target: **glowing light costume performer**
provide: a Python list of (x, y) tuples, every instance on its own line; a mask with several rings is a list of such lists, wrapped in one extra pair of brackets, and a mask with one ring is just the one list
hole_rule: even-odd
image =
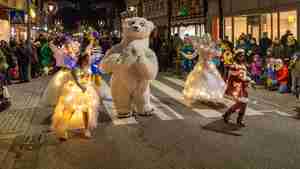
[(198, 62), (191, 73), (188, 75), (183, 92), (185, 99), (189, 104), (197, 100), (201, 101), (218, 102), (223, 98), (226, 89), (226, 85), (220, 74), (217, 69), (215, 64), (211, 61), (214, 56), (220, 56), (220, 52), (216, 48), (210, 37), (207, 33), (203, 38), (199, 39), (193, 39), (194, 47), (196, 48), (199, 55), (199, 59)]
[(62, 92), (63, 86), (68, 81), (73, 79), (71, 72), (77, 65), (77, 57), (79, 54), (79, 48), (80, 44), (76, 42), (69, 42), (65, 45), (64, 45), (62, 50), (64, 51), (64, 59), (63, 57), (64, 62), (62, 70), (56, 73), (49, 83), (46, 89), (42, 98), (42, 105), (47, 106), (54, 106), (57, 104), (59, 96), (60, 96)]
[(101, 104), (99, 93), (99, 89), (94, 83), (90, 69), (90, 55), (86, 54), (81, 55), (78, 59), (76, 56), (79, 51), (79, 44), (72, 42), (66, 49), (66, 55), (64, 60), (66, 68), (58, 72), (53, 78), (49, 84), (44, 97), (56, 105), (53, 117), (52, 118), (52, 128), (56, 133), (60, 139), (65, 140), (68, 138), (68, 131), (72, 129), (84, 129), (84, 135), (89, 138), (91, 134), (90, 130), (96, 127), (97, 125), (98, 112)]

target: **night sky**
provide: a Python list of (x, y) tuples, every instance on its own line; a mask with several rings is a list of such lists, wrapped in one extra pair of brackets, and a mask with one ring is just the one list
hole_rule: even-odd
[[(57, 2), (64, 2), (62, 1), (68, 2), (74, 6), (70, 7), (72, 6), (66, 6), (60, 5), (60, 8), (57, 13), (56, 16), (57, 17), (63, 20), (63, 21), (65, 28), (69, 30), (76, 29), (76, 25), (81, 21), (84, 21), (89, 23), (90, 25), (95, 26), (97, 25), (97, 19), (105, 19), (110, 18), (112, 17), (108, 17), (108, 11), (111, 10), (116, 10), (120, 11), (118, 13), (125, 10), (126, 9), (124, 0), (60, 0)], [(107, 9), (106, 5), (109, 4), (112, 6), (111, 9)], [(95, 9), (96, 6), (98, 6), (98, 9)]]

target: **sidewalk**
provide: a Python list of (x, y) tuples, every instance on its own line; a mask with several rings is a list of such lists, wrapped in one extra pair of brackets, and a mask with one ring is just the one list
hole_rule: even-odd
[(27, 135), (29, 135), (30, 127), (36, 114), (40, 112), (39, 101), (46, 86), (48, 81), (48, 77), (44, 77), (41, 79), (33, 79), (30, 83), (16, 84), (12, 85), (8, 87), (10, 93), (12, 97), (12, 104), (10, 108), (0, 113), (0, 169), (8, 169), (8, 166), (3, 165), (8, 158), (9, 152), (12, 148), (12, 146), (18, 138), (23, 138)]

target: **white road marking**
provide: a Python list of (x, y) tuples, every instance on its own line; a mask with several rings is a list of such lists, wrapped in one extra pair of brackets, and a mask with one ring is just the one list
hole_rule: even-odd
[(219, 112), (219, 111), (212, 109), (199, 109), (199, 111), (197, 111), (198, 114), (204, 117), (209, 118), (217, 118), (222, 117), (222, 113)]
[[(185, 102), (182, 94), (176, 90), (156, 80), (157, 81), (153, 81), (152, 84), (154, 87), (160, 90), (165, 92), (168, 96), (181, 103), (185, 105), (186, 104)], [(211, 118), (216, 117), (220, 117), (222, 114), (220, 112), (216, 113), (218, 111), (213, 111), (215, 112), (210, 114), (210, 115), (205, 115), (207, 111), (202, 109), (194, 108), (192, 108), (192, 112), (193, 111), (205, 117), (209, 117)], [(210, 110), (211, 112), (214, 110)], [(209, 111), (208, 113), (209, 114)]]
[(278, 110), (274, 112), (278, 114), (280, 114), (278, 115), (289, 117), (291, 117), (294, 116), (288, 113), (286, 113)]
[[(156, 105), (157, 104), (160, 107), (162, 107), (167, 110), (173, 114), (178, 118), (176, 119), (184, 119), (184, 117), (176, 112), (175, 110), (171, 108), (167, 105), (161, 102), (158, 98), (153, 95), (151, 95), (151, 97), (154, 101)], [(157, 114), (160, 119), (161, 117), (162, 121), (165, 116), (167, 120), (172, 120), (172, 118), (163, 113), (165, 115), (161, 115), (159, 114), (163, 112), (161, 111), (157, 111), (160, 113), (158, 114)]]
[(138, 123), (134, 117), (127, 118), (121, 119), (120, 120), (117, 116), (117, 113), (115, 111), (113, 107), (113, 105), (112, 101), (103, 101), (103, 103), (107, 111), (107, 112), (111, 118), (114, 125), (121, 125), (136, 124)]
[[(182, 80), (169, 77), (163, 76), (163, 78), (172, 82), (179, 86), (184, 87), (184, 81)], [(264, 114), (260, 112), (249, 107), (247, 107), (246, 114), (248, 116), (264, 115)], [(229, 107), (233, 105), (234, 103), (235, 102), (229, 99), (225, 98), (224, 97), (223, 102), (224, 104)], [(200, 114), (204, 114), (201, 112), (200, 110)]]

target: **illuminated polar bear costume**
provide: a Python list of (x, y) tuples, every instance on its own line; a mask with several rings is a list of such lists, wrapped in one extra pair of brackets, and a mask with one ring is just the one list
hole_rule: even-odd
[(126, 19), (123, 23), (123, 38), (121, 43), (114, 46), (111, 50), (107, 52), (101, 66), (106, 73), (112, 73), (111, 88), (112, 97), (115, 111), (117, 112), (119, 118), (123, 118), (130, 117), (134, 111), (141, 115), (152, 115), (153, 109), (150, 103), (150, 81), (155, 79), (158, 72), (158, 64), (156, 55), (149, 47), (149, 37), (154, 27), (153, 23), (143, 18), (134, 17)]

